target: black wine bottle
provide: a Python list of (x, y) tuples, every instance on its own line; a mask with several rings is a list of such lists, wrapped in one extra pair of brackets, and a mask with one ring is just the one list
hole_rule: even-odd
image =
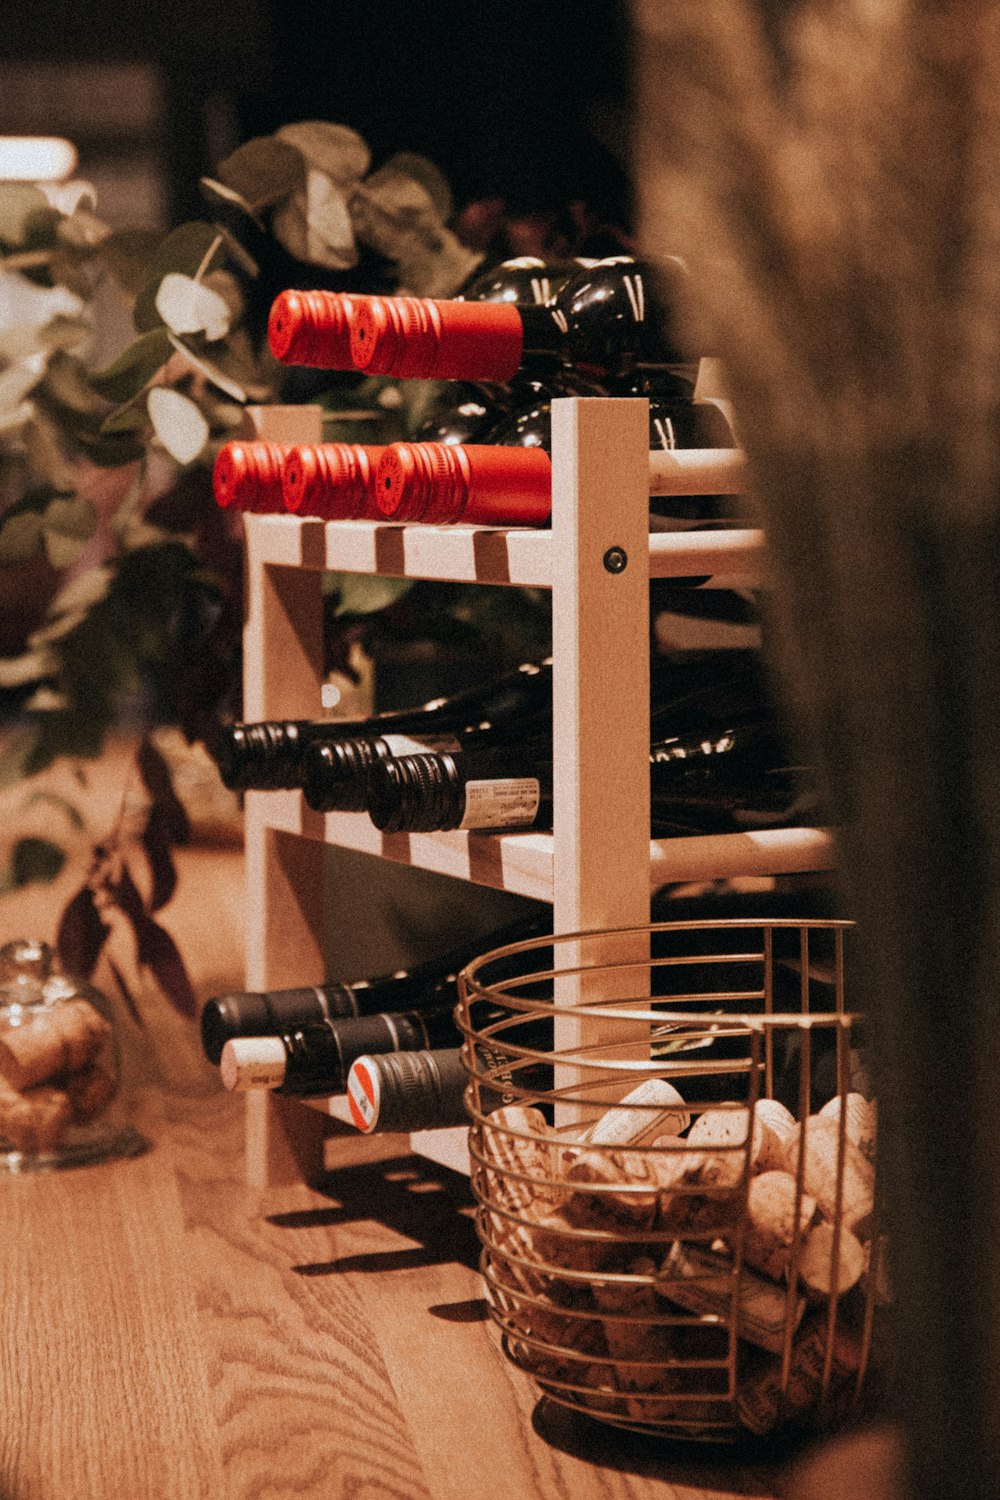
[[(481, 716), (467, 726), (456, 725), (450, 733), (434, 736), (388, 734), (347, 737), (310, 744), (303, 750), (301, 783), (306, 802), (316, 811), (366, 811), (369, 806), (370, 768), (378, 761), (403, 755), (504, 746), (513, 738), (542, 740), (551, 735), (551, 695), (517, 715)], [(762, 666), (756, 652), (692, 651), (674, 656), (654, 656), (650, 664), (652, 725), (665, 724), (677, 729), (686, 724), (720, 723), (736, 714), (746, 716), (757, 711), (768, 693)]]
[[(652, 808), (651, 834), (660, 837), (783, 826), (821, 811), (808, 771), (791, 762), (788, 751), (771, 721), (750, 721), (725, 729), (683, 734), (652, 743), (650, 754)], [(410, 755), (378, 762), (370, 772), (370, 816), (382, 832), (435, 831), (458, 828), (481, 830), (551, 828), (553, 772), (550, 743), (539, 742), (480, 750)]]
[[(547, 369), (564, 364), (602, 383), (632, 369), (690, 364), (691, 354), (681, 348), (670, 322), (669, 306), (655, 293), (648, 268), (627, 257), (614, 257), (582, 268), (566, 282), (550, 306), (534, 306), (505, 301), (473, 302), (407, 298), (369, 297), (353, 306), (349, 315), (350, 354), (353, 368), (404, 378), (510, 381), (521, 368)], [(671, 264), (678, 279), (685, 274), (679, 262)]]
[(236, 992), (207, 1000), (199, 1021), (204, 1054), (212, 1064), (218, 1067), (225, 1043), (236, 1038), (279, 1035), (322, 1023), (413, 1009), (432, 1011), (454, 1006), (457, 997), (456, 980), (460, 970), (481, 953), (540, 936), (551, 930), (551, 913), (546, 907), (490, 933), (480, 934), (438, 957), (393, 973), (353, 981), (262, 992)]
[(455, 1045), (460, 1041), (451, 1006), (432, 1010), (382, 1013), (356, 1018), (318, 1021), (280, 1034), (231, 1038), (224, 1044), (220, 1058), (221, 1079), (227, 1090), (236, 1091), (265, 1088), (284, 1095), (306, 1098), (343, 1094), (351, 1065), (362, 1055), (415, 1051)]
[[(409, 1132), (469, 1125), (471, 1119), (465, 1105), (465, 1092), (468, 1081), (459, 1048), (366, 1056), (356, 1060), (347, 1077), (347, 1095), (351, 1116), (357, 1128), (364, 1133), (387, 1132)], [(552, 1068), (548, 1063), (488, 1060), (496, 1086), (480, 1087), (481, 1111), (486, 1114), (520, 1097), (520, 1090), (546, 1092), (552, 1087)]]
[(301, 720), (229, 724), (218, 731), (209, 747), (225, 785), (236, 791), (291, 789), (302, 785), (302, 755), (306, 745), (316, 741), (342, 739), (362, 734), (440, 734), (487, 719), (513, 718), (544, 704), (551, 696), (551, 661), (526, 663), (477, 687), (409, 709), (390, 710), (362, 720), (317, 721)]
[[(553, 380), (536, 383), (526, 402), (504, 413), (496, 426), (478, 431), (474, 442), (422, 438), (388, 445), (376, 462), (374, 498), (383, 515), (394, 521), (491, 525), (546, 525), (551, 514), (552, 472), (550, 459), (552, 400), (560, 394), (592, 395), (595, 391), (571, 390)], [(657, 531), (732, 524), (726, 502), (717, 494), (675, 496), (674, 462), (665, 459), (679, 450), (701, 452), (714, 475), (713, 484), (732, 484), (732, 465), (742, 463), (731, 429), (717, 406), (690, 401), (679, 378), (670, 390), (662, 381), (645, 391), (649, 404), (650, 528)], [(699, 476), (693, 488), (705, 487)]]

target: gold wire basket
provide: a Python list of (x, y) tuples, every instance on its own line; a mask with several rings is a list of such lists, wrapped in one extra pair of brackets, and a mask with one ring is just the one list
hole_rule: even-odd
[(846, 1419), (869, 1383), (889, 1299), (876, 1209), (875, 1108), (866, 1079), (863, 1022), (844, 1008), (844, 962), (851, 924), (842, 921), (738, 920), (669, 923), (532, 940), (484, 954), (460, 974), (458, 1016), (469, 1079), (470, 1143), (483, 1277), (506, 1355), (555, 1401), (616, 1425), (692, 1438), (725, 1440), (797, 1426), (825, 1429)]

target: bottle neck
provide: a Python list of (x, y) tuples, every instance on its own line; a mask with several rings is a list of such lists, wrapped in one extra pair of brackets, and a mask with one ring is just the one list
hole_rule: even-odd
[[(469, 1125), (470, 1117), (465, 1105), (467, 1079), (460, 1048), (437, 1051), (362, 1057), (353, 1066), (348, 1077), (347, 1094), (352, 1118), (357, 1128), (365, 1133), (384, 1131), (408, 1132)], [(479, 1058), (480, 1049), (477, 1044), (477, 1061), (489, 1071), (489, 1083), (472, 1085), (471, 1098), (477, 1112), (487, 1114), (521, 1096), (522, 1091), (545, 1093), (552, 1087), (552, 1067), (544, 1063), (521, 1064), (512, 1058), (506, 1065), (496, 1050)]]

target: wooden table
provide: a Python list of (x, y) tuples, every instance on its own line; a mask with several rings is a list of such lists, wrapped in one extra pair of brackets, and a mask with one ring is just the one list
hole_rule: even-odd
[[(728, 1500), (745, 1496), (881, 1494), (876, 1483), (841, 1488), (842, 1470), (796, 1489), (800, 1468), (783, 1481), (788, 1459), (651, 1441), (574, 1418), (538, 1398), (530, 1380), (505, 1362), (482, 1297), (468, 1182), (411, 1155), (365, 1161), (385, 1144), (352, 1136), (334, 1145), (342, 1163), (323, 1192), (296, 1185), (258, 1196), (242, 1185), (242, 1103), (220, 1091), (216, 1074), (200, 1056), (193, 1025), (174, 1016), (159, 997), (143, 991), (144, 1032), (133, 1026), (123, 1034), (136, 1086), (135, 1116), (151, 1148), (140, 1158), (63, 1172), (0, 1177), (2, 1323), (0, 1334), (0, 1495), (5, 1500), (268, 1500), (283, 1496), (336, 1500)], [(185, 851), (178, 893), (162, 915), (183, 949), (201, 998), (242, 981), (242, 861), (238, 849)], [(82, 850), (53, 887), (35, 888), (0, 901), (0, 940), (30, 932), (50, 937), (62, 904), (80, 878)], [(881, 1474), (881, 1448), (869, 1473)]]

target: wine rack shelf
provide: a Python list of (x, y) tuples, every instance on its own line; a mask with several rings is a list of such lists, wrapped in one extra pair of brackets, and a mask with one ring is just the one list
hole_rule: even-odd
[[(297, 792), (250, 793), (246, 800), (246, 979), (250, 990), (317, 983), (323, 979), (323, 845), (334, 844), (552, 902), (555, 932), (647, 923), (650, 889), (672, 882), (829, 869), (833, 860), (832, 840), (826, 830), (808, 828), (650, 841), (648, 609), (650, 577), (688, 578), (716, 587), (766, 587), (766, 551), (760, 531), (744, 530), (648, 534), (650, 479), (646, 401), (564, 398), (552, 405), (553, 506), (551, 530), (322, 521), (285, 516), (246, 516), (247, 612), (244, 646), (244, 715), (248, 720), (319, 717), (322, 679), (322, 572), (326, 570), (551, 589), (553, 598), (553, 739), (555, 767), (552, 833), (380, 835), (365, 814), (314, 814)], [(253, 1186), (320, 1174), (325, 1135), (346, 1128), (344, 1100), (301, 1102), (254, 1090), (247, 1099), (247, 1180)], [(318, 408), (254, 408), (251, 416), (259, 436), (278, 442), (319, 442), (322, 415)], [(466, 1171), (465, 1131), (437, 1131), (410, 1137), (411, 1150)], [(678, 494), (730, 489), (707, 465), (686, 470), (682, 454), (670, 483)]]
[[(258, 817), (269, 829), (316, 840), (540, 900), (554, 901), (555, 840), (552, 834), (528, 833), (493, 835), (455, 831), (432, 834), (381, 834), (364, 813), (315, 813), (298, 792), (249, 793), (247, 800), (266, 799)], [(649, 841), (650, 891), (669, 883), (797, 873), (830, 867), (833, 841), (827, 831), (809, 828), (789, 828)]]

